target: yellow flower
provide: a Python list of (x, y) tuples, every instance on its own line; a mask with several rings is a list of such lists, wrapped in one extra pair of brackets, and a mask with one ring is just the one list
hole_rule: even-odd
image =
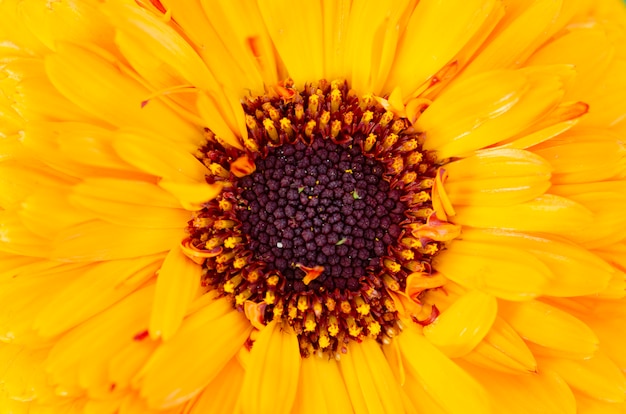
[(622, 334), (626, 311), (626, 169), (624, 139), (626, 132), (626, 13), (620, 0), (312, 1), (72, 0), (0, 0), (0, 412), (127, 413), (384, 413), (614, 413), (626, 411), (626, 335)]

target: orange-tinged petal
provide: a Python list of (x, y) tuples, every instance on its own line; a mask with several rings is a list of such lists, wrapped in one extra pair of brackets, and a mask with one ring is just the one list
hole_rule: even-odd
[(174, 336), (158, 348), (134, 380), (140, 387), (140, 394), (148, 400), (148, 405), (154, 408), (166, 408), (175, 406), (196, 396), (211, 382), (241, 348), (251, 328), (244, 316), (232, 308), (228, 298), (221, 298), (188, 317)]
[(335, 413), (350, 412), (352, 408), (344, 380), (339, 369), (337, 362), (333, 359), (314, 357), (304, 358), (301, 365), (298, 392), (292, 410), (293, 414), (299, 413), (306, 414)]
[(285, 331), (280, 323), (272, 321), (259, 334), (252, 348), (240, 396), (242, 412), (246, 414), (281, 413), (290, 413), (296, 396), (301, 360), (297, 338), (294, 333)]
[[(483, 0), (474, 0), (460, 3), (453, 9), (440, 1), (430, 0), (419, 2), (407, 24), (405, 39), (399, 46), (394, 64), (387, 79), (387, 83), (384, 89), (389, 92), (396, 86), (401, 85), (405, 95), (410, 95), (429, 78), (434, 75), (455, 56), (472, 37), (482, 30), (490, 15), (498, 5), (497, 1)], [(443, 26), (440, 22), (447, 22)]]
[(60, 232), (54, 241), (51, 256), (57, 259), (65, 261), (89, 262), (93, 261), (123, 259), (150, 255), (168, 251), (172, 245), (172, 241), (184, 238), (184, 232), (183, 228), (173, 229), (140, 229), (106, 223), (98, 220), (94, 220), (70, 227)]
[(200, 287), (200, 280), (203, 269), (184, 255), (180, 248), (176, 246), (168, 253), (158, 274), (155, 297), (149, 325), (150, 334), (153, 339), (162, 338), (165, 342), (172, 337), (181, 325), (189, 305), (194, 298)]
[(565, 355), (571, 355), (583, 357), (590, 357), (598, 350), (598, 339), (594, 332), (583, 322), (571, 315), (557, 308), (541, 302), (535, 301), (515, 303), (500, 301), (500, 314), (524, 339), (550, 349), (558, 351)]
[(615, 272), (614, 268), (593, 253), (574, 244), (551, 238), (498, 230), (468, 229), (464, 229), (463, 236), (464, 240), (486, 243), (502, 246), (508, 246), (520, 249), (531, 254), (545, 264), (552, 272), (544, 292), (552, 296), (572, 296), (594, 294), (606, 289)]
[(456, 215), (450, 220), (455, 223), (474, 227), (497, 228), (527, 232), (543, 232), (561, 234), (567, 234), (592, 223), (593, 214), (584, 206), (570, 199), (549, 194), (545, 194), (527, 202), (509, 206), (459, 206), (455, 207)]
[(451, 202), (455, 205), (483, 205), (492, 206), (517, 204), (529, 201), (541, 195), (550, 187), (551, 167), (547, 161), (531, 152), (513, 149), (488, 149), (478, 151), (472, 156), (449, 163), (444, 167), (448, 173), (448, 178), (445, 183), (445, 187)]
[(490, 393), (491, 400), (494, 406), (494, 411), (519, 414), (534, 413), (552, 413), (575, 414), (577, 410), (576, 403), (572, 392), (565, 381), (556, 373), (548, 369), (540, 370), (539, 372), (521, 375), (514, 375), (499, 373), (464, 365), (465, 369), (485, 387)]
[(459, 298), (447, 309), (440, 314), (434, 322), (424, 327), (423, 332), (424, 336), (447, 355), (454, 358), (468, 354), (482, 340), (489, 331), (496, 317), (497, 309), (497, 301), (493, 296), (479, 291), (470, 291)]
[(90, 51), (71, 44), (57, 44), (57, 54), (49, 55), (46, 60), (46, 70), (52, 82), (66, 97), (91, 114), (117, 127), (131, 126), (143, 128), (161, 135), (171, 137), (176, 141), (198, 143), (200, 136), (199, 129), (184, 121), (163, 103), (156, 100), (142, 107), (141, 103), (151, 93), (126, 75), (125, 75), (112, 63)]
[(449, 414), (473, 412), (480, 413), (490, 413), (491, 409), (486, 393), (483, 387), (451, 360), (435, 347), (412, 326), (407, 326), (401, 335), (393, 339), (399, 342), (400, 348), (407, 372), (428, 392), (434, 401), (442, 407)]
[(472, 352), (464, 356), (464, 360), (481, 367), (502, 372), (515, 374), (533, 372), (535, 371), (537, 365), (534, 357), (532, 353), (528, 348), (523, 340), (511, 326), (507, 323), (501, 317), (497, 316), (491, 328), (483, 340), (476, 347)]
[(236, 358), (232, 358), (222, 370), (205, 389), (192, 404), (189, 409), (184, 411), (184, 413), (215, 413), (219, 412), (232, 413), (238, 412), (239, 401), (238, 397), (245, 373)]
[(626, 379), (622, 371), (607, 357), (601, 352), (597, 352), (592, 357), (584, 359), (549, 358), (540, 360), (540, 365), (555, 371), (574, 389), (583, 394), (602, 401), (620, 403), (625, 402), (626, 396)]
[(351, 343), (346, 354), (341, 356), (339, 366), (345, 382), (345, 386), (353, 408), (357, 412), (401, 412), (403, 407), (397, 383), (380, 347), (376, 341), (367, 339), (360, 343)]
[(477, 289), (496, 296), (510, 300), (526, 300), (531, 299), (541, 294), (551, 275), (549, 269), (537, 259), (530, 254), (520, 249), (462, 240), (456, 240), (445, 250), (435, 256), (432, 263), (434, 268), (451, 280), (466, 287)]

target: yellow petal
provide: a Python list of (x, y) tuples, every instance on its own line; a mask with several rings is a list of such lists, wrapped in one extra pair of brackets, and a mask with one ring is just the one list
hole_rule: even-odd
[(561, 358), (551, 358), (543, 359), (539, 361), (541, 365), (558, 373), (572, 388), (585, 395), (607, 402), (617, 402), (621, 403), (625, 402), (626, 396), (626, 379), (622, 371), (607, 357), (602, 352), (598, 352), (589, 358), (577, 360)]
[(147, 135), (141, 135), (130, 132), (122, 132), (117, 135), (113, 143), (114, 148), (121, 158), (130, 164), (147, 173), (167, 179), (187, 182), (192, 181), (203, 182), (205, 177), (209, 172), (205, 166), (189, 152), (186, 151), (176, 144), (162, 139), (156, 139)]
[(203, 269), (184, 255), (177, 245), (168, 253), (158, 274), (155, 297), (149, 325), (150, 336), (154, 339), (161, 337), (165, 342), (172, 337), (181, 325), (189, 305), (200, 287), (200, 280)]
[(216, 413), (220, 412), (229, 413), (234, 413), (238, 412), (239, 400), (238, 402), (239, 393), (245, 373), (235, 357), (233, 358), (213, 380), (197, 398), (189, 409), (191, 413)]
[(373, 340), (367, 339), (360, 343), (350, 343), (347, 354), (341, 356), (339, 365), (344, 379), (347, 392), (355, 412), (401, 412), (403, 408), (401, 395), (398, 391), (398, 385), (378, 343)]
[(350, 412), (352, 407), (345, 384), (338, 367), (337, 362), (333, 359), (328, 359), (314, 356), (302, 359), (297, 396), (291, 413), (314, 414), (328, 414)]
[(549, 110), (558, 104), (563, 95), (564, 79), (572, 75), (571, 69), (563, 67), (558, 71), (551, 67), (506, 71), (506, 70), (482, 73), (454, 84), (451, 88), (444, 91), (424, 112), (417, 121), (417, 128), (427, 134), (428, 138), (423, 147), (428, 150), (435, 150), (441, 159), (463, 155), (509, 138), (539, 119)]
[(249, 364), (246, 368), (246, 373), (240, 395), (242, 412), (246, 414), (281, 413), (290, 413), (295, 399), (296, 394), (301, 361), (297, 337), (294, 333), (284, 331), (281, 324), (274, 321), (268, 324), (259, 334), (250, 354)]
[(34, 325), (39, 331), (42, 336), (51, 337), (81, 323), (112, 305), (135, 290), (149, 279), (153, 277), (162, 260), (160, 256), (105, 262), (90, 266), (84, 270), (47, 305), (40, 313)]
[(576, 403), (572, 392), (564, 380), (556, 373), (548, 369), (541, 370), (535, 373), (520, 375), (509, 375), (464, 365), (467, 370), (488, 390), (496, 412), (516, 414), (541, 413), (575, 414), (577, 410)]
[(558, 351), (566, 355), (573, 355), (583, 357), (591, 357), (598, 349), (598, 340), (594, 332), (584, 323), (568, 313), (547, 304), (536, 301), (513, 303), (500, 301), (500, 314), (524, 339), (550, 349)]
[(66, 261), (93, 261), (123, 259), (150, 255), (168, 251), (172, 245), (172, 241), (181, 240), (185, 235), (184, 229), (140, 229), (116, 225), (95, 220), (70, 227), (62, 231), (54, 241), (52, 256), (58, 259)]
[(451, 202), (455, 205), (511, 205), (525, 202), (541, 195), (550, 187), (550, 164), (545, 160), (531, 152), (527, 151), (511, 149), (488, 149), (478, 151), (472, 156), (446, 164), (444, 168), (448, 174), (448, 178), (445, 183), (445, 187)]
[(147, 399), (148, 405), (154, 408), (165, 408), (172, 407), (192, 398), (203, 390), (218, 374), (241, 348), (250, 331), (250, 325), (243, 315), (231, 308), (230, 299), (224, 298), (215, 301), (201, 310), (189, 316), (175, 335), (157, 349), (135, 380), (140, 386), (142, 396)]
[(222, 184), (220, 183), (209, 184), (205, 182), (195, 183), (182, 183), (163, 180), (159, 182), (159, 186), (166, 190), (179, 200), (181, 206), (190, 211), (197, 211), (202, 209), (205, 203), (213, 199), (219, 195), (222, 189)]
[(46, 70), (52, 82), (61, 93), (86, 111), (113, 125), (120, 127), (128, 126), (141, 127), (181, 142), (198, 142), (200, 135), (199, 130), (177, 116), (165, 104), (156, 100), (142, 107), (142, 102), (151, 93), (121, 72), (115, 65), (94, 53), (71, 44), (57, 44), (57, 54), (49, 55), (46, 61)]
[(527, 232), (543, 232), (561, 234), (566, 234), (590, 224), (592, 220), (592, 213), (582, 205), (569, 199), (549, 194), (545, 194), (530, 201), (510, 206), (459, 206), (455, 208), (457, 214), (450, 220), (455, 223), (474, 227), (497, 228)]
[(468, 353), (483, 339), (490, 329), (495, 319), (497, 311), (497, 301), (493, 296), (477, 291), (470, 291), (454, 302), (450, 307), (440, 314), (434, 322), (424, 327), (423, 332), (424, 336), (447, 355), (453, 358), (459, 357)]
[[(433, 0), (419, 1), (412, 14), (406, 29), (403, 42), (399, 45), (394, 64), (388, 78), (387, 84), (384, 89), (390, 92), (395, 86), (402, 85), (404, 94), (410, 95), (423, 83), (451, 60), (475, 34), (482, 30), (485, 23), (497, 5), (497, 1), (483, 0), (473, 0), (460, 3), (454, 9), (440, 1)], [(440, 22), (447, 22), (443, 26)]]
[[(314, 2), (301, 3), (300, 7), (291, 7), (290, 2), (280, 1), (264, 1), (259, 1), (259, 7), (269, 33), (279, 54), (284, 61), (288, 72), (293, 79), (299, 80), (298, 87), (302, 87), (305, 81), (315, 81), (324, 78), (324, 63), (321, 4)], [(301, 20), (300, 16), (308, 16)]]
[(445, 355), (438, 350), (413, 327), (409, 326), (404, 329), (403, 333), (394, 339), (399, 342), (406, 369), (427, 392), (433, 399), (438, 404), (449, 414), (474, 412), (479, 413), (488, 413), (492, 411), (484, 389), (470, 376)]
[(593, 222), (572, 231), (570, 237), (573, 240), (590, 249), (596, 249), (607, 246), (624, 239), (624, 229), (626, 229), (626, 217), (623, 213), (626, 208), (626, 195), (622, 193), (612, 192), (591, 192), (580, 194), (568, 196), (572, 200), (579, 203), (584, 206), (592, 212), (594, 216)]
[(525, 343), (510, 325), (504, 321), (501, 317), (497, 316), (493, 325), (483, 340), (478, 344), (474, 350), (464, 357), (465, 360), (475, 365), (492, 370), (515, 374), (533, 372), (535, 371), (537, 365), (534, 356)]
[(540, 295), (551, 275), (549, 269), (537, 259), (530, 254), (520, 249), (483, 243), (461, 240), (455, 240), (450, 246), (435, 257), (432, 263), (434, 268), (443, 274), (449, 279), (469, 288), (477, 289), (496, 296), (510, 300), (528, 300)]
[(567, 243), (561, 240), (554, 239), (498, 230), (464, 229), (463, 240), (473, 241), (501, 246), (508, 246), (523, 250), (531, 254), (545, 264), (552, 272), (544, 291), (547, 295), (556, 296), (573, 296), (595, 294), (606, 289), (615, 272), (614, 268), (589, 251), (571, 243)]

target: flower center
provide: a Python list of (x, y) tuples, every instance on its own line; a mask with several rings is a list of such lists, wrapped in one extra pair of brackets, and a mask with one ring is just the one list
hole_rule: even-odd
[(368, 95), (359, 97), (343, 82), (320, 82), (298, 91), (289, 83), (278, 86), (265, 96), (249, 98), (243, 103), (248, 133), (242, 149), (233, 148), (207, 129), (207, 142), (198, 152), (198, 158), (212, 171), (206, 181), (223, 185), (222, 193), (196, 213), (188, 228), (189, 237), (181, 243), (185, 254), (206, 268), (205, 285), (233, 298), (233, 306), (242, 311), (258, 327), (278, 318), (298, 335), (302, 356), (324, 352), (336, 356), (345, 351), (347, 342), (368, 337), (387, 342), (400, 331), (399, 317), (412, 317), (416, 322), (421, 297), (427, 289), (438, 286), (430, 275), (432, 257), (458, 232), (433, 205), (441, 173), (434, 155), (421, 150), (422, 137), (410, 127), (408, 122), (385, 108), (381, 99)]
[[(382, 177), (385, 169), (380, 161), (363, 155), (358, 139), (350, 145), (340, 144), (317, 137), (309, 146), (301, 142), (270, 148), (266, 157), (256, 161), (257, 171), (239, 181), (243, 207), (237, 215), (242, 223), (241, 231), (249, 236), (249, 246), (255, 260), (265, 263), (267, 269), (280, 271), (289, 289), (297, 293), (341, 290), (358, 291), (361, 287), (361, 280), (381, 271), (381, 258), (400, 234), (400, 223), (404, 218), (405, 205), (400, 200), (400, 191), (390, 189), (390, 183)], [(314, 280), (305, 279), (307, 268), (317, 268), (320, 272)]]

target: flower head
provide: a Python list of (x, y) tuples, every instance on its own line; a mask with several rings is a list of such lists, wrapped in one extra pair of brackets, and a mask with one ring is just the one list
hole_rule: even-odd
[(618, 0), (513, 2), (508, 0), (356, 2), (63, 0), (55, 2), (0, 0), (0, 403), (1, 411), (130, 413), (405, 412), (618, 412), (626, 408), (622, 322), (626, 314), (625, 149), (625, 10)]

